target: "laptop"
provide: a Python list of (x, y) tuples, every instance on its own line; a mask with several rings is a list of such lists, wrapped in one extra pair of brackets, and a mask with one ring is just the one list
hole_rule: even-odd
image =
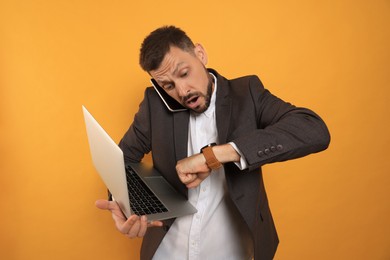
[(88, 139), (93, 163), (98, 173), (115, 200), (119, 205), (122, 211), (127, 218), (133, 214), (140, 215), (146, 215), (149, 221), (169, 219), (196, 213), (197, 211), (185, 197), (174, 189), (156, 169), (143, 163), (129, 163), (125, 164), (123, 153), (119, 147), (104, 130), (84, 106), (82, 106)]

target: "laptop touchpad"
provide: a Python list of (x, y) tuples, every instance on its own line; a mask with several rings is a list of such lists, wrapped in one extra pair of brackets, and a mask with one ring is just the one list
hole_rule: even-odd
[(163, 177), (149, 177), (144, 179), (147, 184), (156, 194), (156, 195), (161, 194), (168, 194), (175, 193), (175, 191)]

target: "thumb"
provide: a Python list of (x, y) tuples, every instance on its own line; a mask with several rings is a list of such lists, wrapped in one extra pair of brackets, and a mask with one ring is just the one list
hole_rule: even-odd
[(95, 206), (100, 209), (105, 210), (111, 209), (110, 208), (110, 202), (107, 200), (99, 199), (101, 200), (98, 200), (95, 202)]

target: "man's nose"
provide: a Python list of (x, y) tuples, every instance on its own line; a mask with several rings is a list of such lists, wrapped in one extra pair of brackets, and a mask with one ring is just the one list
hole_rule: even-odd
[(190, 89), (186, 83), (182, 81), (176, 83), (176, 87), (179, 97), (183, 98), (184, 97), (189, 94)]

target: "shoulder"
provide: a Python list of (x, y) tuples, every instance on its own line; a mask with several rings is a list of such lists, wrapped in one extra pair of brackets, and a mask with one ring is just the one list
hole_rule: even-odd
[(228, 80), (232, 86), (257, 86), (262, 85), (260, 78), (256, 75), (246, 75), (248, 76), (243, 76), (236, 78)]
[(210, 72), (214, 74), (217, 78), (218, 84), (220, 86), (234, 88), (239, 87), (241, 88), (247, 86), (263, 86), (261, 81), (259, 77), (256, 75), (247, 75), (234, 78), (230, 79), (228, 79), (220, 74), (216, 71), (212, 69), (209, 69)]
[(145, 96), (148, 97), (152, 97), (156, 96), (157, 98), (157, 93), (155, 89), (151, 86), (147, 87), (145, 89)]
[(146, 87), (144, 93), (144, 102), (145, 102), (157, 105), (163, 105), (162, 101), (157, 92), (152, 86), (148, 86), (150, 87)]

